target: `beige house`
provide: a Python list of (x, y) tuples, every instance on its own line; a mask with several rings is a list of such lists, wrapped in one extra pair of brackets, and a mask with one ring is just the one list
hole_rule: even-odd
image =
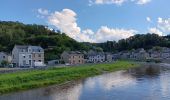
[(39, 46), (27, 46), (19, 45), (15, 45), (15, 46), (12, 51), (12, 62), (14, 67), (35, 67), (44, 66), (44, 49)]
[(64, 61), (64, 63), (67, 63), (72, 65), (77, 64), (84, 64), (85, 63), (84, 54), (78, 51), (67, 51), (69, 52), (65, 51), (61, 54), (61, 61)]

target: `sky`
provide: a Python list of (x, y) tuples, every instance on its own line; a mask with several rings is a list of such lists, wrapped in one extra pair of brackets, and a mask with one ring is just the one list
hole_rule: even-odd
[(169, 8), (170, 0), (0, 0), (0, 21), (18, 21), (27, 24), (38, 24), (45, 25), (49, 27), (49, 29), (58, 29), (65, 33), (72, 38), (78, 41), (83, 42), (97, 42), (113, 41), (117, 41), (124, 38), (127, 38), (136, 34), (154, 33), (162, 36), (166, 35), (170, 33), (170, 10)]

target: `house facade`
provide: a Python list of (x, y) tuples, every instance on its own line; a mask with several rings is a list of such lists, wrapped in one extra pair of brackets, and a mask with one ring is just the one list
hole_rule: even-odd
[(110, 62), (114, 61), (115, 60), (113, 54), (111, 53), (105, 53), (105, 61)]
[(61, 55), (61, 61), (65, 61), (63, 62), (66, 63), (73, 65), (78, 64), (84, 64), (85, 63), (84, 54), (78, 51), (64, 51)]
[(139, 48), (141, 49), (133, 50), (130, 55), (130, 59), (139, 60), (145, 60), (149, 58), (149, 53), (147, 53), (143, 48)]
[(15, 45), (15, 46), (12, 51), (12, 62), (14, 67), (35, 67), (44, 66), (44, 49), (39, 46), (29, 46)]
[(89, 51), (87, 55), (87, 60), (88, 58), (87, 62), (92, 63), (104, 62), (106, 58), (104, 52), (101, 52)]
[(8, 61), (6, 62), (11, 63), (12, 58), (10, 57), (12, 56), (4, 52), (0, 52), (0, 63), (3, 61)]

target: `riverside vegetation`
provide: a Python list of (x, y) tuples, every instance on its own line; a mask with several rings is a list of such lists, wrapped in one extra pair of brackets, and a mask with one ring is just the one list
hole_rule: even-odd
[(4, 74), (0, 74), (0, 92), (1, 94), (10, 92), (14, 92), (18, 91), (31, 89), (41, 87), (57, 84), (56, 85), (62, 84), (68, 82), (77, 80), (82, 79), (93, 76), (102, 74), (104, 72), (111, 72), (120, 70), (124, 70), (129, 68), (136, 67), (137, 65), (136, 63), (127, 61), (116, 61), (115, 63), (101, 64), (96, 64), (82, 65), (74, 67), (55, 68), (50, 68), (46, 70), (41, 70), (27, 71), (19, 72)]

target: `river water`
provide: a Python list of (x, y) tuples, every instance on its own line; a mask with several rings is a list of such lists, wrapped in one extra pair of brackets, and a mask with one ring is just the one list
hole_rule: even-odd
[(94, 77), (88, 78), (84, 80), (80, 80), (75, 82), (68, 83), (61, 86), (52, 86), (44, 88), (37, 89), (26, 91), (15, 93), (7, 94), (0, 96), (0, 100), (170, 100), (170, 66), (166, 65), (148, 64), (141, 67), (128, 70), (124, 71), (119, 71), (111, 73), (101, 75)]

